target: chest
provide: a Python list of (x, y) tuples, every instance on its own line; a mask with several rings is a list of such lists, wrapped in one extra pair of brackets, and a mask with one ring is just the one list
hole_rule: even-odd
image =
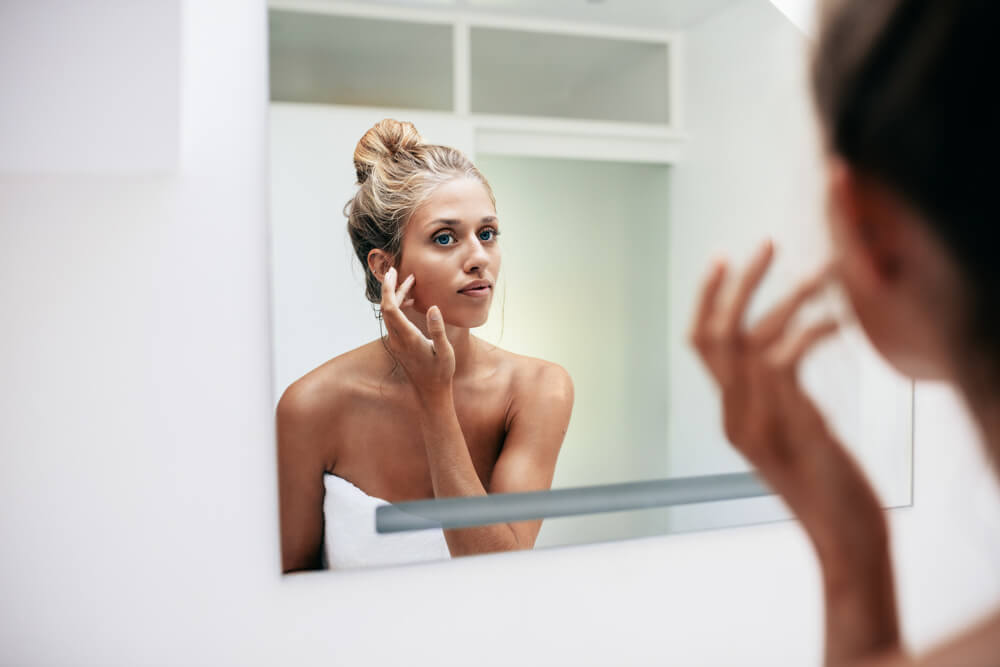
[[(339, 429), (335, 473), (352, 481), (368, 494), (395, 502), (399, 501), (434, 497), (420, 421), (419, 404), (414, 396), (404, 392), (383, 391), (379, 396), (359, 403)], [(504, 442), (508, 404), (506, 392), (487, 387), (479, 387), (473, 390), (460, 391), (456, 387), (455, 410), (473, 466), (482, 484), (488, 489), (491, 474)]]

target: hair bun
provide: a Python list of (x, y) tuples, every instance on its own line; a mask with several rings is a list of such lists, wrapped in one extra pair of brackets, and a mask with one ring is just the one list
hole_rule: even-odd
[(412, 123), (399, 121), (394, 119), (385, 119), (380, 121), (367, 131), (358, 143), (354, 153), (354, 164), (359, 184), (364, 183), (377, 165), (379, 161), (394, 159), (399, 153), (411, 151), (417, 146), (423, 143), (422, 138)]

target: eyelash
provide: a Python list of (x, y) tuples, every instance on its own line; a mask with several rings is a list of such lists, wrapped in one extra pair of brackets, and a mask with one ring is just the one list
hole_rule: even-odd
[[(433, 243), (442, 247), (446, 247), (455, 244), (451, 243), (443, 244), (436, 242), (440, 238), (449, 237), (454, 238), (454, 234), (449, 231), (448, 232), (444, 232), (432, 237), (432, 243)], [(495, 241), (500, 234), (500, 231), (491, 227), (480, 230), (479, 234), (486, 232), (492, 232), (493, 236), (489, 239), (479, 239), (485, 242), (490, 242)]]

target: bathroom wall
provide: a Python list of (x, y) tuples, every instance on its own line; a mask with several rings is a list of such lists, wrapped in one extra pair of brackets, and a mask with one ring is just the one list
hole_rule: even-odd
[[(556, 466), (552, 488), (618, 483), (667, 476), (667, 394), (666, 341), (668, 310), (663, 282), (668, 255), (667, 224), (669, 166), (479, 154), (475, 160), (494, 190), (501, 225), (503, 260), (497, 299), (489, 322), (480, 335), (512, 351), (560, 363), (574, 381), (574, 411)], [(665, 533), (667, 509), (659, 509), (548, 519), (543, 524), (536, 546), (582, 543)]]
[[(0, 367), (3, 371), (0, 484), (0, 664), (146, 665), (562, 664), (815, 665), (821, 652), (821, 603), (813, 558), (797, 526), (790, 522), (613, 544), (471, 558), (456, 562), (383, 570), (280, 578), (269, 369), (264, 3), (218, 2), (150, 3), (179, 13), (180, 78), (172, 78), (170, 63), (142, 65), (143, 76), (176, 87), (180, 143), (177, 163), (151, 176), (140, 160), (114, 173), (77, 163), (69, 170), (50, 160), (7, 168), (0, 176)], [(1000, 523), (1000, 500), (964, 415), (947, 389), (922, 385), (917, 391), (914, 507), (891, 511), (905, 629), (918, 646), (963, 623), (1000, 599), (998, 539), (983, 528)], [(14, 94), (35, 79), (56, 86), (63, 75), (83, 89), (106, 86), (107, 70), (88, 68), (67, 73), (26, 57)], [(125, 24), (85, 21), (96, 44), (126, 62), (141, 63), (122, 33), (143, 28), (150, 15), (136, 13)], [(0, 44), (10, 44), (14, 33), (58, 49), (58, 10), (51, 23), (14, 20), (7, 4), (0, 11)], [(135, 146), (125, 134), (107, 141), (108, 152)], [(88, 0), (76, 6), (116, 12), (117, 3)], [(85, 136), (98, 121), (89, 117), (76, 131)], [(44, 113), (47, 100), (18, 114)]]

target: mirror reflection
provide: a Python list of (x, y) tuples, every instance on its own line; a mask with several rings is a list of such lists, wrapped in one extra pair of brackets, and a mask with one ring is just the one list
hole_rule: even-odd
[[(633, 11), (638, 28), (579, 23), (587, 17), (492, 16), (467, 7), (460, 13), (385, 9), (376, 15), (303, 12), (271, 3), (271, 191), (273, 328), (284, 570), (362, 567), (643, 536), (787, 517), (774, 496), (390, 535), (375, 532), (374, 510), (385, 503), (716, 475), (750, 470), (722, 435), (716, 393), (686, 340), (697, 292), (711, 259), (724, 250), (738, 263), (762, 237), (775, 238), (781, 253), (749, 314), (758, 313), (824, 256), (818, 146), (803, 73), (805, 37), (765, 0), (691, 2)], [(877, 361), (860, 337), (849, 331), (811, 355), (803, 379), (873, 479), (886, 505), (909, 503), (911, 386)]]

